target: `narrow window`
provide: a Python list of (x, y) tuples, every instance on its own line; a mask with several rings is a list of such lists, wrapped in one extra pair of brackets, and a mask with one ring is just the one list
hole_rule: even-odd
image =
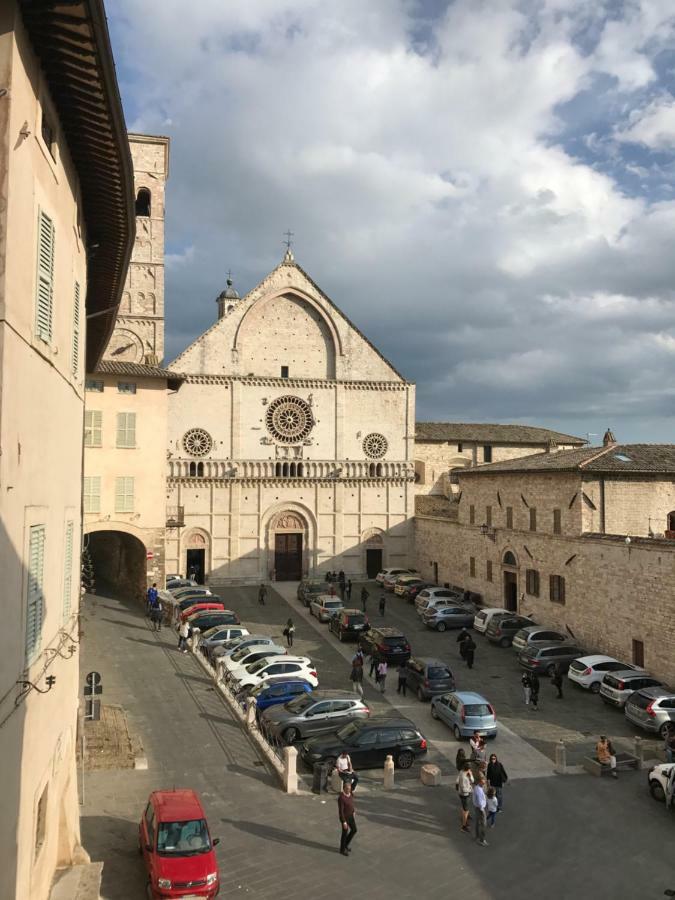
[(102, 411), (98, 410), (85, 410), (84, 429), (84, 447), (102, 447)]
[(123, 382), (118, 382), (118, 393), (123, 394), (136, 394), (137, 390), (137, 387), (135, 383)]
[(298, 463), (297, 466), (297, 473), (298, 477), (302, 477), (303, 475), (304, 468), (303, 467), (303, 463)]
[(471, 577), (475, 577), (476, 569), (476, 561), (475, 557), (471, 556), (469, 561), (470, 565), (470, 575)]
[(469, 524), (471, 525), (475, 525), (475, 506), (470, 504), (469, 509)]
[(288, 477), (289, 475), (289, 465), (288, 463), (284, 463), (282, 469), (283, 478), (284, 477)]
[(382, 477), (383, 472), (383, 468), (381, 463), (377, 463), (379, 464), (376, 464), (376, 477)]
[(282, 464), (278, 462), (275, 465), (275, 474), (277, 477), (281, 477), (282, 473)]
[(86, 379), (85, 384), (85, 390), (88, 392), (92, 392), (103, 393), (104, 389), (104, 382), (101, 380), (90, 379)]
[(536, 532), (537, 528), (537, 512), (535, 507), (530, 507), (529, 512), (529, 528), (531, 532)]
[(289, 472), (290, 470), (290, 477), (296, 477), (296, 464), (294, 463), (290, 463)]
[(632, 639), (632, 656), (633, 664), (641, 668), (644, 668), (644, 645), (643, 641)]
[(371, 477), (375, 477), (376, 473), (376, 467), (374, 463), (370, 463), (372, 464), (369, 464), (369, 476)]
[(540, 582), (539, 571), (532, 569), (528, 569), (526, 572), (526, 593), (533, 596), (539, 596), (540, 590)]
[(492, 447), (489, 445), (483, 445), (483, 460), (486, 464), (492, 462)]
[(287, 379), (289, 376), (289, 367), (287, 366), (281, 366), (281, 378)]
[(506, 529), (513, 529), (513, 507), (506, 507)]
[(56, 161), (56, 138), (55, 131), (50, 118), (43, 109), (41, 112), (41, 137), (53, 160)]
[(74, 525), (73, 520), (66, 523), (64, 557), (63, 594), (62, 614), (64, 622), (68, 620), (70, 616), (72, 605), (72, 579), (73, 557)]
[(565, 581), (564, 577), (556, 575), (550, 575), (550, 601), (565, 605)]
[(51, 341), (52, 335), (53, 305), (53, 284), (54, 262), (55, 231), (53, 223), (50, 217), (40, 210), (38, 218), (37, 276), (36, 319), (36, 333), (38, 337), (46, 342)]
[(80, 361), (80, 318), (81, 314), (80, 305), (80, 284), (76, 281), (74, 287), (73, 327), (72, 342), (72, 372), (76, 377), (79, 373)]
[(135, 432), (136, 428), (136, 413), (123, 413), (117, 413), (117, 435), (116, 446), (119, 448), (136, 448)]
[(137, 217), (150, 217), (151, 213), (151, 196), (150, 191), (146, 188), (140, 188), (137, 194), (135, 205), (135, 213)]
[(115, 480), (115, 512), (120, 513), (134, 513), (134, 477), (117, 477)]
[(85, 476), (83, 480), (83, 505), (84, 513), (100, 513), (100, 488), (101, 480), (100, 476)]
[(553, 534), (561, 534), (561, 509), (553, 509)]
[(44, 525), (37, 525), (30, 528), (29, 546), (27, 598), (25, 646), (25, 661), (27, 666), (33, 662), (40, 650), (44, 605), (44, 570), (46, 529)]
[(195, 462), (190, 462), (189, 465), (189, 477), (196, 477), (197, 471), (197, 467)]
[(457, 451), (458, 453), (462, 453), (463, 451), (463, 444), (462, 442), (458, 442), (457, 445)]
[(43, 790), (37, 805), (35, 825), (35, 836), (34, 857), (36, 860), (45, 841), (48, 798), (48, 785), (46, 785)]
[(489, 527), (493, 526), (492, 525), (492, 507), (490, 506), (486, 506), (486, 525)]
[(493, 582), (493, 576), (492, 561), (487, 560), (486, 565), (486, 577), (488, 582)]
[(198, 464), (197, 462), (197, 471), (196, 473), (197, 477), (204, 477), (204, 464), (203, 462), (199, 462)]

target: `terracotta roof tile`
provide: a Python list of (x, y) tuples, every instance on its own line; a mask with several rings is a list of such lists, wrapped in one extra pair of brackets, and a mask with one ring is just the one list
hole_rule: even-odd
[(582, 438), (539, 427), (517, 424), (456, 423), (450, 422), (417, 422), (416, 427), (416, 440), (467, 441), (521, 444), (546, 444), (550, 442), (581, 445), (586, 441)]

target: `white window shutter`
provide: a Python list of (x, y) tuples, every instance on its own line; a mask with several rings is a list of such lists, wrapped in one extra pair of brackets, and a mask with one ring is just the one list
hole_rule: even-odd
[(25, 660), (27, 665), (31, 664), (40, 650), (43, 618), (44, 597), (43, 592), (46, 530), (44, 525), (30, 527), (28, 572), (27, 609), (25, 644)]
[(85, 513), (100, 513), (100, 476), (85, 476), (83, 480), (83, 507)]
[(80, 358), (80, 284), (76, 281), (74, 287), (73, 335), (72, 336), (72, 371), (75, 376), (79, 374)]
[(85, 447), (101, 447), (102, 443), (102, 411), (98, 410), (85, 410), (85, 428), (84, 439)]
[(127, 413), (127, 436), (128, 442), (127, 446), (133, 448), (136, 446), (136, 437), (135, 433), (136, 425), (136, 413)]
[(134, 511), (134, 477), (117, 477), (115, 487), (115, 511), (121, 513), (130, 513)]
[(70, 616), (72, 605), (72, 580), (73, 558), (74, 522), (70, 520), (66, 525), (64, 556), (63, 600), (63, 618), (64, 622), (68, 620)]
[(36, 317), (36, 332), (38, 337), (46, 341), (51, 341), (52, 335), (53, 304), (54, 243), (54, 227), (51, 218), (40, 209), (38, 220), (37, 275)]
[(135, 437), (136, 413), (117, 413), (117, 439), (116, 443), (118, 448), (134, 448), (136, 445)]

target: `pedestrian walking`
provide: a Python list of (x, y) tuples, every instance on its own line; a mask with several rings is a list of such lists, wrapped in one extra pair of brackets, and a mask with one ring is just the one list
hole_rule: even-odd
[(352, 586), (352, 581), (348, 580), (345, 587), (345, 599), (348, 606), (351, 602)]
[(375, 671), (378, 663), (378, 659), (376, 655), (374, 648), (370, 654), (370, 664), (369, 677), (372, 678)]
[(469, 828), (468, 824), (469, 818), (469, 803), (473, 787), (474, 780), (469, 763), (467, 760), (459, 770), (455, 785), (460, 801), (460, 830), (469, 834)]
[(465, 763), (469, 765), (469, 760), (466, 755), (465, 751), (463, 747), (459, 747), (456, 756), (456, 768), (459, 773), (464, 767)]
[(664, 746), (666, 762), (671, 763), (675, 762), (675, 730), (671, 724), (667, 731), (664, 740)]
[(359, 693), (362, 698), (364, 694), (362, 685), (363, 679), (363, 656), (360, 649), (353, 658), (351, 664), (350, 680), (352, 683), (354, 690)]
[(616, 779), (618, 776), (616, 770), (616, 754), (613, 746), (611, 742), (605, 735), (601, 735), (596, 746), (596, 756), (601, 765), (610, 767), (612, 777)]
[(499, 810), (498, 801), (494, 787), (489, 787), (486, 796), (486, 820), (487, 826), (491, 828), (495, 825), (497, 813)]
[(467, 640), (464, 642), (465, 652), (464, 656), (469, 669), (473, 668), (475, 649), (476, 651), (476, 645), (471, 636), (469, 635)]
[(488, 846), (486, 839), (486, 820), (487, 800), (485, 792), (485, 779), (480, 775), (473, 787), (472, 795), (475, 817), (475, 840), (482, 846)]
[(194, 584), (198, 583), (197, 582), (197, 569), (194, 567), (192, 567), (189, 572), (189, 580)]
[(158, 595), (157, 584), (153, 582), (153, 585), (148, 588), (146, 598), (146, 613), (150, 615), (152, 608), (155, 604), (158, 599)]
[(366, 606), (369, 595), (368, 591), (366, 590), (365, 585), (361, 591), (360, 597), (361, 601), (362, 609), (365, 614), (366, 611)]
[(265, 584), (261, 584), (259, 588), (258, 595), (258, 601), (261, 605), (265, 605), (267, 594), (267, 589)]
[(528, 674), (530, 683), (531, 695), (531, 703), (533, 711), (538, 711), (538, 707), (540, 687), (540, 683), (538, 675), (534, 672)]
[(459, 653), (461, 658), (464, 659), (465, 657), (465, 642), (470, 639), (470, 635), (468, 630), (464, 625), (456, 638), (456, 642), (459, 646)]
[(343, 783), (348, 781), (351, 786), (351, 792), (354, 793), (359, 782), (359, 779), (353, 768), (351, 758), (346, 750), (342, 750), (336, 761), (336, 770)]
[(381, 660), (377, 666), (377, 676), (376, 680), (380, 688), (381, 693), (385, 693), (385, 686), (386, 678), (388, 670), (388, 666), (385, 660)]
[(152, 607), (150, 616), (153, 626), (153, 631), (161, 631), (162, 617), (162, 605), (160, 600), (157, 597), (156, 600)]
[(488, 785), (494, 789), (498, 804), (499, 811), (503, 808), (503, 787), (509, 779), (503, 764), (499, 760), (496, 754), (492, 753), (489, 758), (486, 774)]
[(532, 691), (530, 678), (529, 673), (523, 672), (521, 678), (521, 682), (523, 689), (525, 706), (529, 706), (531, 701), (531, 697)]
[(185, 620), (180, 623), (179, 628), (179, 635), (178, 650), (184, 653), (188, 652), (187, 646), (187, 642), (189, 635), (189, 624), (187, 620)]
[(352, 787), (350, 782), (344, 780), (341, 792), (338, 798), (338, 804), (339, 820), (341, 825), (340, 848), (340, 853), (346, 857), (351, 851), (350, 845), (357, 832), (357, 828), (355, 820), (355, 809), (352, 794)]
[(344, 590), (346, 583), (346, 577), (344, 571), (340, 570), (338, 574), (338, 583), (340, 587), (341, 593), (344, 596)]
[(286, 637), (287, 645), (288, 647), (292, 647), (294, 638), (295, 627), (292, 618), (288, 618), (286, 626), (283, 631), (283, 635)]
[(556, 664), (554, 670), (553, 674), (551, 678), (552, 685), (556, 688), (557, 692), (556, 699), (563, 699), (563, 692), (562, 687), (563, 683), (562, 672), (559, 664)]
[(384, 594), (383, 593), (380, 597), (379, 602), (379, 613), (381, 617), (383, 617), (385, 613), (386, 599)]
[(397, 671), (398, 677), (397, 693), (402, 694), (405, 698), (406, 694), (408, 673), (408, 666), (407, 661), (403, 661), (399, 666)]

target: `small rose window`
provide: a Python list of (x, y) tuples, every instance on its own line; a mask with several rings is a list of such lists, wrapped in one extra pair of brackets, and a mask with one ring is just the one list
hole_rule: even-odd
[(182, 441), (185, 452), (189, 455), (195, 457), (202, 457), (207, 455), (211, 450), (213, 446), (213, 441), (208, 432), (200, 428), (194, 428), (187, 431), (184, 435)]

